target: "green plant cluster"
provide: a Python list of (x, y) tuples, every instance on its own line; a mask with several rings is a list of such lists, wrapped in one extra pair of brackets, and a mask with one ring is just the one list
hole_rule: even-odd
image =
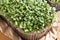
[(51, 0), (52, 2), (56, 4), (60, 3), (60, 0)]
[(54, 8), (50, 7), (47, 3), (47, 1), (43, 0), (0, 0), (0, 10), (2, 14), (3, 15), (9, 19), (11, 19), (9, 20), (13, 22), (12, 23), (16, 25), (16, 26), (21, 28), (26, 32), (33, 32), (39, 30), (41, 30), (46, 27), (50, 25), (51, 25), (51, 24), (53, 21), (55, 12)]

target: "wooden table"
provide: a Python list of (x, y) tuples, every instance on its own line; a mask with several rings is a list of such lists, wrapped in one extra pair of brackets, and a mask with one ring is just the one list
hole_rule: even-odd
[(3, 34), (5, 33), (0, 32), (0, 40), (12, 40), (10, 38), (5, 35)]

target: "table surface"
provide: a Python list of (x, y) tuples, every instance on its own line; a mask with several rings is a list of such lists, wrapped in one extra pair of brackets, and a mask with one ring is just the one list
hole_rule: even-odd
[(0, 40), (13, 40), (5, 35), (3, 34), (5, 33), (0, 32)]

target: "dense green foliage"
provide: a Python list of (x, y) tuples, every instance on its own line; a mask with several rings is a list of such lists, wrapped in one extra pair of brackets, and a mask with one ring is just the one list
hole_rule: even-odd
[(43, 29), (44, 28), (47, 26), (49, 26), (51, 24), (54, 17), (55, 12), (54, 9), (55, 8), (50, 7), (45, 0), (0, 0), (0, 9), (1, 13), (9, 19), (11, 19), (9, 20), (13, 22), (12, 23), (16, 25), (16, 26), (21, 28), (26, 32), (31, 32)]

